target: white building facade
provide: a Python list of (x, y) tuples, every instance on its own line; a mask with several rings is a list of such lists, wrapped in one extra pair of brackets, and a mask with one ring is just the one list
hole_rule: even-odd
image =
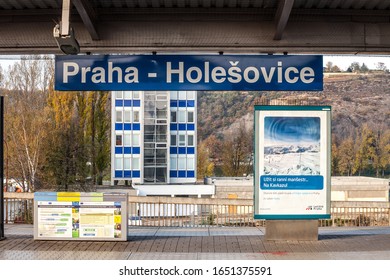
[(113, 91), (112, 95), (111, 164), (111, 177), (112, 184), (122, 181), (130, 181), (134, 184), (192, 184), (196, 182), (196, 148), (197, 144), (196, 125), (197, 120), (196, 107), (196, 91)]

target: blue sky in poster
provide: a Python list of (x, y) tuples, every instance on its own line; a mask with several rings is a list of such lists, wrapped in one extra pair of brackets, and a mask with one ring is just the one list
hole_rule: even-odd
[(320, 118), (316, 117), (265, 117), (264, 124), (264, 136), (266, 145), (294, 144), (305, 143), (310, 143), (319, 142), (320, 138)]

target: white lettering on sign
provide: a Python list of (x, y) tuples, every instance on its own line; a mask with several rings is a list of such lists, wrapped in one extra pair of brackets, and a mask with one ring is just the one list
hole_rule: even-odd
[(314, 79), (315, 74), (313, 69), (309, 67), (305, 67), (301, 70), (300, 75), (300, 77), (302, 81), (302, 82), (307, 83), (311, 83), (315, 80)]
[(107, 69), (103, 67), (82, 67), (80, 68), (78, 64), (74, 62), (63, 62), (63, 82), (68, 83), (70, 78), (80, 76), (80, 83), (85, 84), (90, 80), (93, 84), (107, 83), (122, 83), (124, 79), (125, 83), (139, 83), (139, 75), (138, 68), (134, 67), (127, 67), (124, 71), (124, 76), (123, 73), (123, 69), (118, 66), (114, 67), (112, 62), (108, 62), (108, 66)]
[(167, 80), (166, 78), (167, 83), (171, 83), (172, 81), (171, 76), (172, 78), (172, 74), (178, 74), (179, 76), (179, 83), (183, 83), (184, 81), (183, 76), (184, 76), (183, 72), (184, 64), (183, 62), (179, 62), (179, 69), (173, 70), (171, 64), (171, 62), (167, 62)]
[[(71, 76), (75, 76), (79, 71), (79, 67), (77, 63), (71, 62), (64, 62), (63, 77), (63, 81), (64, 83), (68, 83), (68, 77)], [(72, 71), (70, 70), (72, 67)]]
[(220, 66), (210, 67), (209, 62), (204, 62), (204, 67), (200, 68), (201, 67), (192, 66), (187, 69), (186, 70), (184, 62), (179, 62), (176, 67), (172, 65), (172, 62), (167, 62), (166, 73), (166, 82), (171, 83), (175, 82), (182, 83), (196, 83), (200, 82), (209, 83), (224, 83), (226, 80), (231, 83), (239, 83), (243, 80), (247, 83), (256, 83), (260, 82), (271, 83), (275, 77), (279, 84), (286, 82), (290, 84), (298, 83), (300, 80), (304, 83), (311, 83), (314, 81), (315, 73), (311, 67), (305, 67), (300, 70), (295, 67), (291, 67), (283, 68), (282, 62), (278, 60), (277, 67), (260, 67), (250, 66), (243, 69), (239, 68), (239, 61), (228, 61), (232, 65), (227, 69)]
[(241, 69), (238, 67), (237, 66), (239, 63), (239, 61), (234, 62), (230, 61), (229, 63), (233, 66), (228, 69), (228, 76), (229, 74), (228, 81), (232, 83), (237, 83), (241, 82), (242, 78), (241, 74)]
[[(293, 84), (300, 83), (311, 84), (315, 79), (315, 72), (313, 68), (309, 67), (304, 67), (301, 69), (291, 66), (284, 68), (282, 61), (277, 61), (276, 65), (271, 67), (259, 66), (252, 66), (240, 67), (240, 61), (229, 61), (230, 67), (226, 67), (210, 65), (210, 61), (204, 61), (203, 64), (195, 66), (191, 65), (187, 68), (185, 62), (180, 61), (175, 63), (167, 61), (165, 66), (166, 76), (165, 84), (178, 83), (180, 84), (189, 83), (193, 84), (202, 83), (208, 84), (213, 83), (219, 84), (227, 82), (234, 84), (245, 82), (249, 84), (262, 83), (275, 83), (280, 84), (284, 83)], [(91, 66), (80, 66), (77, 62), (63, 62), (63, 68), (62, 79), (64, 84), (77, 82), (83, 84), (93, 83), (94, 84), (119, 84), (124, 83), (128, 84), (135, 83), (140, 83), (140, 73), (137, 67), (130, 65), (116, 65), (112, 62), (107, 62), (107, 65)], [(156, 72), (147, 72), (142, 79), (158, 77), (156, 69), (148, 69)]]

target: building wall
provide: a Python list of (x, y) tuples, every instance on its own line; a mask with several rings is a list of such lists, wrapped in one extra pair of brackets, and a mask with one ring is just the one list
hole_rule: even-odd
[(196, 128), (197, 119), (196, 110), (196, 91), (170, 91), (170, 147), (169, 152), (170, 156), (169, 163), (170, 161), (169, 175), (171, 183), (196, 183), (196, 177)]
[(143, 131), (142, 120), (143, 116), (142, 103), (142, 92), (138, 91), (116, 91), (112, 93), (112, 123), (111, 160), (111, 174), (112, 180), (133, 180), (133, 182), (141, 182), (143, 161), (142, 151), (143, 147), (142, 135)]
[[(156, 101), (145, 100), (145, 96), (152, 96), (156, 93), (156, 100), (161, 97), (167, 96), (166, 108), (167, 112), (166, 121), (167, 130), (166, 128), (167, 137), (166, 141), (155, 140), (156, 149), (163, 150), (166, 144), (166, 183), (171, 184), (196, 183), (196, 149), (197, 143), (196, 138), (196, 124), (197, 120), (196, 105), (196, 91), (190, 91), (152, 92), (134, 91), (114, 91), (112, 94), (112, 114), (111, 169), (112, 185), (115, 181), (130, 180), (135, 184), (152, 183), (149, 181), (145, 182), (144, 178), (149, 176), (144, 172), (145, 166), (151, 171), (150, 165), (154, 163), (150, 161), (150, 139), (145, 134), (145, 126), (150, 134), (150, 122), (160, 123), (161, 127), (165, 127), (164, 123), (164, 119), (151, 119), (150, 112), (145, 112), (146, 109), (150, 109), (150, 102), (160, 102)], [(160, 158), (157, 162), (163, 162), (164, 158)], [(146, 147), (148, 151), (145, 157)]]

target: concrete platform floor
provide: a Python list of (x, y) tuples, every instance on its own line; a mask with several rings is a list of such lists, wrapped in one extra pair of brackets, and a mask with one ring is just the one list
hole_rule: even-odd
[(249, 260), (360, 260), (390, 260), (390, 227), (339, 227), (319, 228), (319, 241), (266, 241), (264, 237), (265, 228), (243, 227), (168, 228), (164, 227), (129, 227), (128, 242), (78, 241), (37, 241), (33, 239), (33, 225), (7, 224), (5, 228), (5, 240), (0, 241), (0, 259), (5, 260), (123, 260), (131, 259), (136, 260)]

